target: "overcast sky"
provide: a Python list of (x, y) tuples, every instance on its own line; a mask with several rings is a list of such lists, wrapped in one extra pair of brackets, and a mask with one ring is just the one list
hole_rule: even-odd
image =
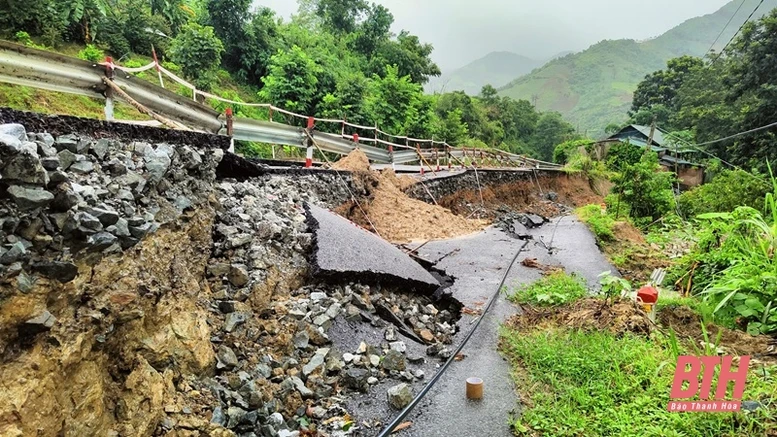
[[(563, 51), (579, 51), (603, 39), (633, 38), (638, 40), (657, 36), (690, 18), (711, 13), (723, 6), (728, 0), (477, 0), (376, 0), (391, 11), (395, 18), (394, 32), (405, 29), (434, 45), (434, 59), (444, 71), (457, 68), (493, 51), (509, 51), (538, 59), (544, 59)], [(297, 11), (297, 0), (256, 0), (255, 5), (269, 6), (285, 18)]]

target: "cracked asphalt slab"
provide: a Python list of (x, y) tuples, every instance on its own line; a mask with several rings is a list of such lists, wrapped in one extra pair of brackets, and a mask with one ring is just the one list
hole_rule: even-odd
[(314, 235), (315, 248), (312, 263), (314, 267), (314, 275), (334, 277), (340, 280), (357, 280), (367, 283), (380, 283), (411, 287), (430, 294), (437, 290), (440, 284), (430, 273), (406, 254), (391, 244), (345, 219), (327, 210), (311, 204), (304, 204), (308, 223)]
[[(491, 309), (463, 351), (464, 359), (453, 363), (446, 373), (406, 419), (414, 424), (396, 436), (442, 437), (457, 436), (468, 437), (497, 436), (510, 436), (509, 418), (517, 412), (519, 397), (511, 377), (509, 364), (497, 350), (500, 326), (510, 316), (520, 311), (519, 307), (507, 301), (505, 293), (499, 293)], [(469, 309), (485, 308), (492, 297), (514, 254), (524, 246), (524, 241), (512, 238), (500, 230), (490, 228), (473, 236), (429, 243), (420, 250), (420, 255), (431, 261), (443, 258), (436, 266), (457, 279), (449, 291)], [(505, 283), (509, 289), (537, 280), (542, 276), (540, 271), (519, 264), (524, 258), (535, 258), (543, 264), (563, 266), (567, 272), (580, 274), (591, 287), (598, 287), (598, 275), (604, 271), (616, 271), (608, 262), (597, 246), (594, 237), (585, 225), (573, 217), (567, 216), (554, 219), (540, 228), (529, 230), (534, 240), (529, 240), (510, 272)], [(478, 377), (484, 380), (484, 398), (479, 401), (468, 401), (465, 396), (465, 380), (470, 377)], [(462, 341), (474, 324), (476, 316), (464, 315), (459, 322), (460, 329), (456, 341)]]

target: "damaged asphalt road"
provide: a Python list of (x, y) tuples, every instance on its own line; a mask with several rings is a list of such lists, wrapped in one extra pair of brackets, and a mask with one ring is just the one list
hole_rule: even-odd
[[(508, 317), (519, 311), (518, 307), (506, 300), (506, 296), (501, 292), (492, 308), (462, 352), (465, 357), (453, 363), (446, 373), (406, 419), (414, 424), (410, 428), (397, 434), (404, 436), (452, 436), (471, 437), (512, 435), (508, 423), (509, 416), (518, 408), (518, 398), (510, 373), (509, 365), (497, 351), (500, 324)], [(451, 348), (466, 335), (478, 315), (478, 309), (485, 308), (513, 256), (525, 243), (510, 237), (501, 230), (490, 228), (474, 236), (428, 243), (420, 251), (420, 255), (430, 261), (445, 257), (436, 267), (456, 277), (456, 283), (448, 290), (474, 314), (463, 316), (459, 322), (459, 331)], [(591, 233), (585, 225), (572, 216), (554, 219), (540, 228), (528, 230), (532, 238), (519, 257), (506, 282), (508, 290), (539, 279), (542, 272), (519, 264), (525, 258), (537, 258), (540, 263), (563, 266), (567, 272), (580, 274), (591, 287), (598, 287), (598, 275), (604, 271), (616, 271), (600, 252)], [(484, 398), (480, 401), (468, 401), (465, 397), (465, 380), (469, 377), (478, 377), (484, 380)], [(550, 254), (546, 247), (553, 239), (553, 250)]]
[[(447, 354), (430, 354), (427, 348), (411, 330), (398, 329), (391, 340), (401, 341), (405, 345), (409, 373), (415, 376), (405, 379), (415, 397), (470, 331), (492, 298), (512, 258), (521, 251), (505, 282), (508, 291), (541, 278), (541, 271), (521, 264), (524, 258), (535, 258), (541, 264), (563, 266), (567, 272), (580, 274), (591, 287), (598, 287), (598, 274), (608, 270), (615, 271), (600, 252), (588, 228), (572, 216), (554, 219), (534, 228), (517, 223), (499, 228), (491, 227), (477, 234), (455, 239), (429, 242), (418, 251), (420, 258), (434, 263), (434, 268), (455, 278), (455, 282), (446, 291), (456, 303), (464, 306), (452, 344), (445, 344)], [(414, 424), (396, 435), (408, 436), (511, 436), (508, 421), (519, 405), (509, 366), (497, 350), (500, 324), (520, 310), (500, 293), (489, 312), (463, 351), (460, 360), (454, 361), (448, 370), (405, 420)], [(357, 280), (414, 289), (428, 295), (439, 287), (439, 282), (426, 270), (399, 249), (327, 210), (306, 204), (308, 224), (315, 235), (314, 266), (316, 273), (332, 280)], [(362, 435), (375, 435), (400, 412), (386, 401), (386, 393), (400, 381), (390, 378), (377, 382), (369, 392), (354, 393), (345, 400), (346, 409), (352, 413), (362, 427)], [(393, 323), (392, 318), (379, 313), (383, 321), (374, 320), (372, 326), (336, 319), (330, 332), (335, 348), (345, 351), (355, 351), (361, 342), (386, 345), (385, 328)], [(471, 376), (484, 379), (485, 395), (481, 401), (467, 401), (464, 394), (465, 380)]]

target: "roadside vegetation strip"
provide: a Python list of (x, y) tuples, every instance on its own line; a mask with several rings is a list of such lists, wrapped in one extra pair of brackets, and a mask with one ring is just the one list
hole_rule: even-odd
[[(667, 300), (659, 313), (659, 325), (665, 320), (668, 326), (655, 326), (632, 302), (617, 300), (611, 303), (601, 298), (569, 299), (568, 304), (547, 307), (541, 293), (538, 300), (526, 299), (524, 313), (509, 320), (502, 329), (500, 348), (510, 361), (523, 405), (521, 416), (510, 419), (515, 435), (540, 436), (734, 436), (773, 435), (777, 427), (773, 402), (777, 389), (777, 383), (771, 375), (777, 368), (752, 360), (744, 400), (755, 401), (756, 410), (737, 413), (671, 413), (666, 410), (678, 355), (714, 355), (716, 350), (734, 350), (747, 344), (726, 343), (737, 339), (746, 343), (746, 337), (712, 326), (710, 333), (699, 320), (699, 316), (680, 299)], [(679, 318), (699, 327), (674, 334), (672, 322)], [(567, 296), (577, 295), (577, 291), (570, 291)]]
[(587, 290), (583, 279), (575, 275), (569, 275), (562, 271), (555, 271), (535, 282), (531, 284), (520, 287), (517, 291), (509, 296), (510, 301), (521, 304), (530, 303), (541, 306), (549, 306), (565, 304), (581, 298), (587, 294)]

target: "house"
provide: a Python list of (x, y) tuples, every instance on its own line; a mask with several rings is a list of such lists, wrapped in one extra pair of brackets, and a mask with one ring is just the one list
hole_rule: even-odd
[[(647, 146), (648, 141), (650, 137), (651, 130), (651, 126), (633, 125), (628, 125), (613, 135), (608, 138), (608, 140), (619, 140), (623, 142), (627, 141), (638, 146), (643, 147)], [(671, 145), (665, 138), (663, 133), (656, 127), (653, 134), (652, 147), (654, 151), (658, 152), (662, 151), (666, 152)]]
[[(658, 154), (660, 165), (667, 171), (675, 172), (679, 180), (682, 189), (689, 189), (704, 183), (704, 165), (692, 162), (690, 157), (696, 154), (697, 150), (681, 147), (677, 143), (673, 143), (660, 129), (656, 128), (653, 132), (651, 150)], [(612, 144), (619, 142), (628, 142), (642, 148), (647, 147), (651, 134), (652, 127), (632, 124), (625, 127), (600, 143), (602, 147), (598, 153), (605, 157)]]

